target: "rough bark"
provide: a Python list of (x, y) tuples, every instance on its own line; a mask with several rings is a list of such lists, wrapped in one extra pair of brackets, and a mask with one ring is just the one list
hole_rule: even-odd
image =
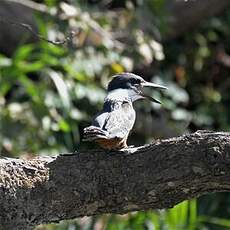
[(136, 148), (131, 148), (123, 151), (113, 152), (105, 152), (101, 150), (88, 151), (60, 156), (53, 158), (45, 157), (27, 160), (4, 158), (0, 160), (0, 230), (23, 229), (30, 229), (41, 223), (56, 222), (60, 220), (105, 213), (124, 213), (135, 210), (159, 209), (173, 207), (178, 202), (212, 192), (230, 191), (230, 133), (215, 133), (204, 131), (165, 140), (159, 140), (152, 144)]

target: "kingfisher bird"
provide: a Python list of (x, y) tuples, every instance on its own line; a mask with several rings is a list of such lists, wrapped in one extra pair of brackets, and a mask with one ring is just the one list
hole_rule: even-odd
[(156, 103), (160, 103), (161, 102), (144, 93), (143, 89), (146, 87), (150, 87), (154, 89), (168, 89), (164, 86), (145, 81), (142, 77), (132, 73), (121, 73), (114, 76), (108, 85), (107, 91), (108, 91), (107, 95), (105, 98), (103, 107), (102, 111), (95, 115), (92, 121), (92, 125), (84, 129), (83, 141), (93, 141), (97, 143), (101, 148), (108, 150), (119, 150), (127, 147), (127, 139), (130, 132), (135, 122), (136, 118), (136, 113), (133, 107), (133, 102), (142, 99), (148, 99)]

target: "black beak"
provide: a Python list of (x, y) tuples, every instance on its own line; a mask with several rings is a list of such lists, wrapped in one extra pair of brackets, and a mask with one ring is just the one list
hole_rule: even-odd
[[(146, 82), (142, 82), (141, 85), (142, 88), (146, 87), (150, 87), (154, 89), (158, 89), (163, 90), (161, 89), (166, 90), (167, 88), (167, 87), (153, 83), (145, 81)], [(146, 95), (145, 93), (141, 91), (141, 95), (145, 98), (149, 99), (151, 101), (156, 103), (161, 104), (161, 102), (159, 100), (155, 99), (150, 96)]]

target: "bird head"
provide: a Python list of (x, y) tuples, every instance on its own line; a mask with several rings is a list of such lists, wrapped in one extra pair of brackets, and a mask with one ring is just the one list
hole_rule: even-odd
[(108, 92), (110, 92), (114, 90), (123, 89), (127, 90), (130, 98), (132, 102), (133, 102), (140, 99), (147, 99), (156, 103), (161, 103), (158, 100), (153, 98), (145, 93), (144, 92), (144, 88), (149, 87), (153, 89), (167, 89), (166, 87), (150, 82), (145, 81), (142, 77), (139, 76), (132, 73), (122, 73), (114, 76), (112, 80), (109, 82), (108, 87)]

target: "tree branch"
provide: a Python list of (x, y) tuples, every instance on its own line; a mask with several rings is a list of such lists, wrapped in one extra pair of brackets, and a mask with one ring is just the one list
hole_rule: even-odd
[(135, 210), (140, 210), (168, 208), (184, 200), (200, 196), (205, 193), (226, 191), (230, 191), (230, 133), (199, 131), (195, 133), (165, 140), (157, 140), (155, 143), (137, 148), (132, 148), (116, 152), (105, 152), (101, 150), (88, 151), (65, 155), (61, 155), (55, 158), (47, 157), (42, 157), (30, 160), (4, 158), (0, 160), (0, 226), (4, 226), (4, 229), (30, 229), (41, 223), (56, 222), (60, 220), (105, 213), (124, 213)]

